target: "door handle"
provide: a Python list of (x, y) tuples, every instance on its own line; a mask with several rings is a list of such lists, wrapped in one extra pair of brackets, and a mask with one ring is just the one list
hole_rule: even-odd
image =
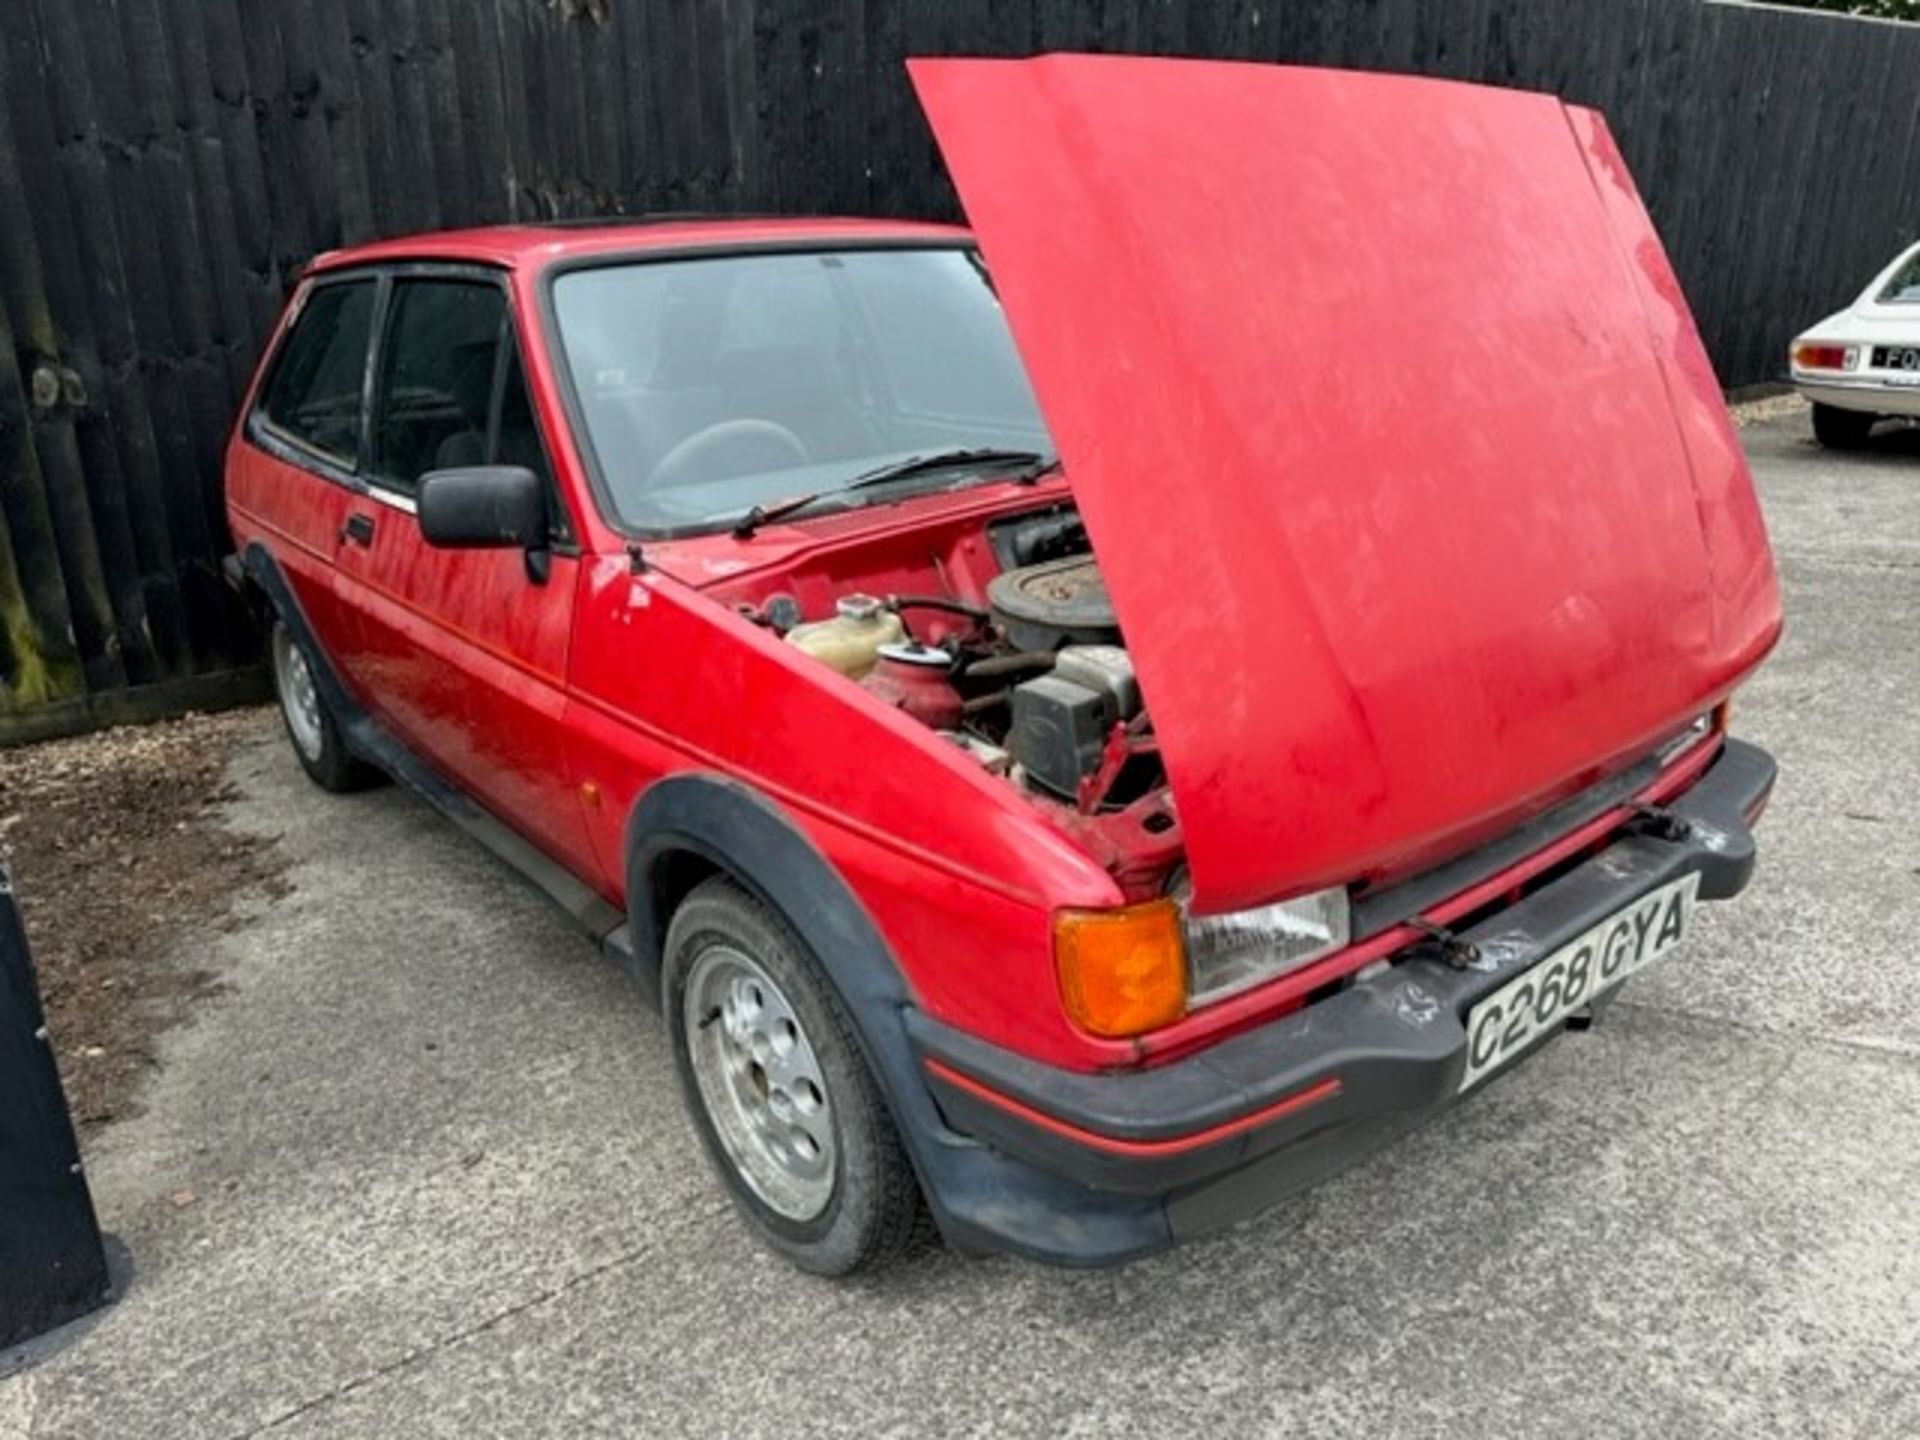
[(364, 547), (370, 545), (375, 532), (374, 519), (367, 514), (356, 512), (349, 514), (339, 532), (339, 539), (343, 542), (350, 541)]

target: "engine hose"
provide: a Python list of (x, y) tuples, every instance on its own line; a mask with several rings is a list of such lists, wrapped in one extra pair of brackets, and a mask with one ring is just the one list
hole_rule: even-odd
[(986, 679), (1007, 675), (1046, 671), (1055, 668), (1056, 656), (1050, 652), (1023, 652), (1009, 655), (992, 656), (973, 662), (962, 672), (965, 676)]
[(887, 597), (887, 606), (896, 611), (904, 609), (924, 609), (944, 611), (982, 623), (989, 619), (989, 613), (986, 609), (946, 597), (936, 596), (894, 595)]

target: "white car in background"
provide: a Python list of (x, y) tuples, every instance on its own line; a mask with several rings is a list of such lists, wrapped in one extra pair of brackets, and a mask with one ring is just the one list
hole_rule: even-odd
[(1822, 444), (1842, 449), (1861, 445), (1878, 420), (1891, 417), (1920, 417), (1920, 245), (1914, 245), (1877, 276), (1848, 308), (1824, 319), (1796, 338), (1790, 349), (1790, 377), (1797, 390), (1812, 402), (1814, 433)]

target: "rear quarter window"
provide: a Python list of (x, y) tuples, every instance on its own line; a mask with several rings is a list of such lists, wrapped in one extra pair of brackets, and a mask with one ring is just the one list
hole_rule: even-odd
[(349, 466), (355, 462), (362, 436), (362, 388), (371, 336), (376, 286), (370, 279), (322, 284), (309, 292), (274, 364), (258, 411), (275, 429)]
[(1902, 264), (1876, 298), (1879, 304), (1907, 304), (1920, 305), (1920, 252), (1916, 252)]

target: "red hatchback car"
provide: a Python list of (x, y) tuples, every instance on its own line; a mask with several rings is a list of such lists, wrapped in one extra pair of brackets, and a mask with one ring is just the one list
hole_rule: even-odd
[(1727, 700), (1780, 631), (1773, 563), (1742, 456), (1679, 289), (1601, 119), (1542, 96), (1393, 77), (1115, 57), (914, 64), (913, 72), (974, 230), (879, 221), (696, 219), (474, 230), (370, 245), (315, 260), (289, 305), (227, 453), (234, 575), (269, 616), (280, 703), (302, 765), (333, 790), (385, 771), (413, 785), (549, 891), (652, 988), (704, 1147), (752, 1226), (802, 1267), (839, 1274), (896, 1252), (929, 1214), (952, 1243), (1086, 1265), (1141, 1255), (1247, 1214), (1402, 1133), (1537, 1047), (1688, 935), (1696, 903), (1743, 887), (1774, 765), (1726, 733)]

